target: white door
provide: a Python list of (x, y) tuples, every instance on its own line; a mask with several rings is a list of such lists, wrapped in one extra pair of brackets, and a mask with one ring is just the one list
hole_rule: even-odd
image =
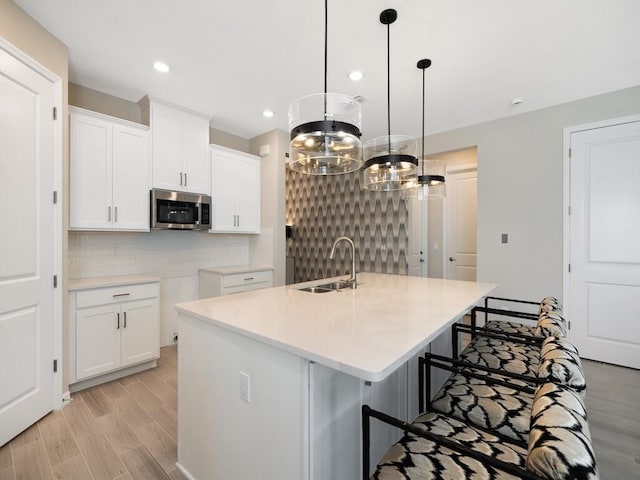
[(427, 240), (428, 218), (428, 204), (429, 200), (419, 200), (418, 196), (415, 195), (406, 200), (409, 212), (408, 246), (409, 250), (407, 258), (408, 264), (408, 275), (426, 277), (428, 276), (427, 252), (428, 238)]
[(158, 319), (159, 315), (158, 308), (158, 298), (134, 301), (123, 303), (121, 338), (122, 366), (126, 366), (159, 357), (159, 340), (160, 336)]
[[(237, 222), (238, 231), (253, 233), (260, 233), (260, 159), (257, 157), (253, 158), (249, 158), (239, 155), (235, 160), (235, 172), (234, 176), (231, 180), (235, 182), (236, 190), (236, 209), (238, 217)], [(242, 187), (243, 184), (250, 187), (243, 190)]]
[(53, 192), (55, 188), (56, 129), (52, 114), (56, 99), (56, 85), (45, 78), (0, 48), (0, 188), (4, 204), (0, 237), (0, 443), (1, 446), (54, 408), (54, 377), (53, 370), (56, 305), (53, 283), (54, 266), (57, 258), (55, 251), (56, 215), (53, 203)]
[(112, 124), (104, 120), (78, 113), (71, 113), (70, 121), (70, 228), (111, 229), (113, 217), (112, 204)]
[(185, 174), (183, 190), (191, 192), (209, 195), (210, 191), (210, 168), (208, 151), (209, 139), (209, 131), (208, 122), (202, 119), (185, 115), (183, 121), (183, 127), (182, 131), (183, 139), (182, 153), (183, 159), (183, 170)]
[(76, 379), (79, 380), (114, 370), (121, 366), (121, 331), (124, 326), (124, 320), (120, 303), (78, 309), (76, 316)]
[(640, 369), (640, 121), (633, 122), (574, 132), (570, 136), (570, 240), (569, 309), (571, 324), (571, 337), (583, 357)]
[(236, 159), (231, 153), (221, 149), (217, 149), (211, 148), (211, 161), (212, 225), (212, 230), (231, 232), (237, 229), (236, 225), (238, 185), (234, 181), (236, 173), (235, 163)]
[(152, 112), (151, 126), (152, 134), (152, 150), (153, 164), (152, 183), (154, 188), (173, 190), (183, 190), (184, 174), (182, 170), (183, 160), (182, 115), (168, 108), (155, 104), (151, 106)]
[(446, 200), (446, 227), (445, 231), (446, 239), (445, 272), (448, 279), (472, 281), (476, 281), (477, 271), (477, 171), (448, 174), (446, 180), (447, 195)]
[(149, 174), (150, 160), (148, 138), (148, 132), (116, 124), (113, 127), (113, 207), (114, 211), (113, 220), (113, 228), (120, 230), (149, 230)]

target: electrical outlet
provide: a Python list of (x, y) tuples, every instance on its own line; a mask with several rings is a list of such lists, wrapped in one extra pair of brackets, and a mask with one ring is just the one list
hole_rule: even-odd
[(247, 403), (250, 403), (250, 375), (246, 373), (241, 371), (240, 374), (240, 398)]

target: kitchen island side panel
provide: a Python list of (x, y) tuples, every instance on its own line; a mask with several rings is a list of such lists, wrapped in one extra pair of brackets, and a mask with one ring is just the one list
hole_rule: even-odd
[[(256, 341), (183, 314), (179, 314), (178, 387), (178, 466), (185, 473), (197, 480), (243, 478), (277, 478), (283, 480), (298, 480), (308, 478), (308, 427), (307, 420), (308, 393), (307, 362), (303, 359)], [(240, 372), (248, 374), (250, 378), (250, 403), (241, 400)]]

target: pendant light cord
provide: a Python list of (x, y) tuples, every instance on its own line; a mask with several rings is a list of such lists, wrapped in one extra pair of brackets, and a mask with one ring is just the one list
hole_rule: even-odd
[(391, 154), (391, 127), (390, 123), (391, 119), (390, 110), (390, 24), (387, 24), (387, 76), (388, 80), (387, 93), (387, 103), (388, 137), (388, 153)]
[(425, 88), (425, 74), (426, 68), (422, 69), (423, 74), (422, 83), (423, 94), (422, 103), (422, 176), (424, 176), (424, 166), (425, 160), (424, 156), (425, 134), (425, 95), (426, 97)]
[(328, 0), (325, 0), (325, 11), (324, 34), (324, 96), (324, 118), (326, 121), (327, 113), (327, 80), (328, 58)]

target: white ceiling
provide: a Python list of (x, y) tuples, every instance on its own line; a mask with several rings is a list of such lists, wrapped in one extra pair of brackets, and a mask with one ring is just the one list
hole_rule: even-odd
[[(363, 96), (363, 139), (386, 134), (386, 27), (379, 22), (380, 11), (395, 7), (399, 18), (391, 27), (391, 99), (392, 133), (419, 136), (421, 127), (421, 71), (416, 68), (416, 61), (427, 56), (434, 63), (427, 73), (427, 133), (434, 133), (587, 97), (640, 84), (640, 0), (329, 0), (329, 91)], [(13, 0), (69, 47), (70, 81), (135, 102), (147, 93), (211, 116), (211, 126), (248, 139), (277, 127), (287, 131), (287, 108), (292, 99), (323, 90), (323, 0), (107, 0)], [(150, 67), (155, 59), (163, 59), (173, 67), (169, 74), (159, 74)], [(346, 78), (351, 69), (361, 69), (366, 76), (357, 84)], [(267, 107), (276, 113), (270, 120), (263, 117), (261, 113)], [(510, 105), (517, 96), (526, 101), (516, 108)]]

